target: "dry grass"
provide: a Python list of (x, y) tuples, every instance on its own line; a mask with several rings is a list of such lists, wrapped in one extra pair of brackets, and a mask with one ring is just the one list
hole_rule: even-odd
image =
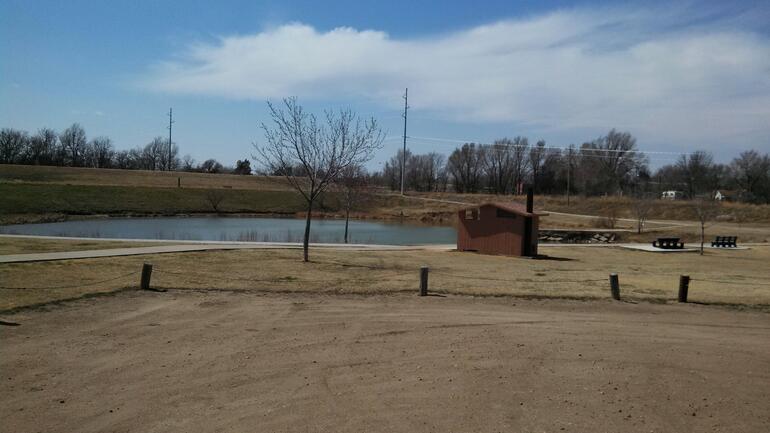
[(607, 277), (610, 272), (619, 272), (623, 298), (664, 303), (676, 299), (679, 274), (689, 274), (693, 279), (689, 297), (695, 302), (752, 306), (770, 309), (770, 247), (760, 246), (750, 250), (728, 251), (708, 251), (705, 256), (689, 253), (659, 254), (598, 247), (541, 247), (541, 253), (549, 256), (538, 260), (477, 255), (470, 253), (423, 251), (401, 252), (375, 252), (311, 251), (312, 263), (302, 264), (299, 250), (263, 250), (217, 251), (4, 265), (0, 266), (0, 310), (137, 286), (142, 263), (149, 260), (154, 264), (153, 287), (176, 289), (270, 291), (372, 294), (376, 293), (417, 292), (419, 266), (430, 265), (430, 286), (432, 292), (473, 295), (587, 299), (608, 297)]
[[(429, 218), (432, 213), (451, 213), (463, 207), (461, 204), (452, 204), (446, 202), (479, 203), (501, 201), (525, 202), (525, 196), (502, 196), (490, 194), (422, 193), (409, 193), (412, 197), (444, 200), (448, 202), (426, 201), (392, 196), (389, 204), (392, 209), (389, 214), (398, 214), (403, 211), (406, 216)], [(608, 215), (615, 215), (620, 218), (633, 219), (633, 198), (625, 197), (572, 197), (568, 206), (565, 196), (536, 196), (535, 201), (535, 208), (549, 211), (596, 216), (600, 219)], [(742, 223), (770, 223), (770, 205), (756, 205), (741, 203), (723, 202), (720, 211), (723, 222)], [(697, 219), (693, 205), (688, 201), (654, 200), (649, 219), (680, 221), (693, 221)], [(596, 227), (596, 220), (591, 223)], [(633, 224), (625, 224), (628, 228)]]
[(179, 178), (182, 188), (228, 188), (244, 190), (275, 191), (288, 191), (293, 188), (281, 177), (263, 176), (245, 176), (241, 175), (133, 170), (103, 169), (63, 167), (12, 165), (0, 165), (0, 182), (15, 183), (47, 183), (65, 185), (118, 186), (168, 188), (177, 188)]
[(57, 240), (26, 238), (17, 238), (0, 236), (0, 255), (40, 253), (70, 251), (77, 251), (116, 248), (140, 247), (156, 245), (155, 243), (122, 241), (100, 241), (96, 240), (92, 241), (86, 240), (81, 241), (65, 240)]

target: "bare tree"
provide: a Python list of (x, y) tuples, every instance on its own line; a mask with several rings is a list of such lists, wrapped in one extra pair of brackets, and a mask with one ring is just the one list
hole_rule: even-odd
[[(319, 123), (314, 115), (306, 113), (295, 98), (285, 98), (281, 107), (268, 102), (272, 122), (270, 126), (262, 124), (267, 142), (262, 146), (255, 145), (257, 156), (261, 163), (273, 171), (281, 172), (288, 181), (305, 199), (307, 206), (305, 230), (303, 240), (303, 259), (307, 263), (312, 213), (315, 201), (340, 175), (348, 167), (363, 164), (371, 159), (375, 150), (381, 147), (384, 136), (375, 119), (362, 120), (350, 110), (343, 110), (338, 113), (327, 111), (325, 123)], [(295, 176), (293, 168), (298, 165), (303, 168), (304, 177)]]
[(77, 123), (75, 123), (60, 134), (59, 139), (66, 158), (72, 167), (73, 166), (78, 167), (83, 166), (87, 147), (87, 140), (85, 130)]
[(586, 176), (583, 180), (588, 183), (589, 179), (593, 185), (594, 192), (615, 193), (623, 190), (623, 186), (629, 182), (631, 175), (637, 168), (646, 165), (646, 157), (636, 150), (636, 140), (629, 132), (618, 132), (613, 128), (607, 135), (599, 138), (590, 143), (584, 143), (581, 149), (581, 156), (589, 159), (581, 164)]
[(510, 189), (512, 180), (513, 166), (511, 140), (507, 138), (496, 140), (496, 141), (488, 147), (485, 153), (484, 166), (486, 172), (489, 185), (496, 194), (506, 194)]
[(448, 159), (447, 168), (453, 178), (456, 192), (463, 193), (473, 193), (477, 192), (479, 186), (482, 173), (484, 157), (483, 148), (473, 143), (466, 143), (461, 148), (455, 149)]
[(753, 202), (761, 202), (763, 197), (765, 202), (770, 202), (770, 158), (767, 154), (763, 156), (754, 150), (749, 150), (741, 153), (739, 157), (734, 159), (730, 165), (731, 176), (735, 185), (740, 189), (745, 200)]
[(675, 165), (678, 170), (681, 177), (681, 181), (686, 185), (688, 197), (694, 197), (698, 194), (707, 193), (712, 193), (716, 187), (714, 179), (717, 175), (713, 158), (710, 153), (703, 151), (696, 151), (688, 155), (681, 155)]
[(110, 167), (115, 154), (113, 148), (112, 141), (107, 137), (102, 136), (92, 139), (89, 148), (89, 165), (95, 168), (106, 168)]
[(528, 166), (527, 155), (529, 147), (529, 143), (526, 137), (517, 136), (513, 140), (512, 145), (512, 156), (513, 182), (514, 194), (518, 194), (522, 192), (522, 188), (524, 180), (527, 174)]
[(219, 207), (225, 197), (225, 193), (223, 190), (215, 189), (210, 189), (205, 192), (205, 197), (214, 210), (215, 212), (219, 213), (220, 209)]
[(699, 198), (693, 201), (693, 204), (696, 215), (700, 224), (700, 255), (704, 255), (705, 233), (705, 229), (708, 223), (709, 222), (716, 218), (719, 212), (718, 202), (715, 201), (709, 198)]
[(208, 159), (202, 163), (198, 166), (198, 170), (205, 173), (210, 173), (212, 174), (221, 173), (224, 169), (223, 165), (215, 159)]
[(0, 163), (7, 164), (12, 164), (18, 162), (19, 157), (25, 152), (29, 141), (29, 138), (26, 132), (8, 128), (3, 128), (0, 132)]
[(178, 157), (179, 149), (177, 145), (172, 142), (170, 152), (169, 149), (169, 143), (167, 139), (164, 144), (163, 149), (159, 156), (158, 161), (158, 166), (159, 170), (166, 171), (174, 170), (178, 169), (181, 163)]
[(365, 170), (359, 165), (351, 165), (342, 170), (336, 183), (339, 185), (340, 190), (342, 197), (342, 202), (345, 213), (344, 243), (348, 243), (349, 239), (349, 223), (350, 211), (355, 207), (360, 206), (362, 202), (366, 197), (367, 180)]
[(163, 137), (157, 136), (151, 142), (146, 145), (142, 151), (142, 159), (144, 162), (144, 168), (148, 170), (155, 170), (160, 169), (162, 159), (167, 153), (167, 141)]
[(191, 155), (187, 154), (182, 159), (181, 166), (183, 171), (193, 171), (195, 167), (195, 161), (192, 157)]
[(55, 162), (57, 150), (58, 137), (54, 130), (47, 128), (41, 128), (35, 135), (31, 137), (26, 159), (29, 163), (34, 165), (49, 164)]
[(646, 221), (653, 208), (653, 202), (650, 198), (644, 197), (638, 197), (634, 202), (632, 208), (633, 213), (636, 218), (637, 222), (637, 233), (641, 234)]

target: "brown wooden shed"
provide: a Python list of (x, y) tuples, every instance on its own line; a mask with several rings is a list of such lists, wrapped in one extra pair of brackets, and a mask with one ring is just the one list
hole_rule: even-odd
[(474, 251), (484, 254), (518, 256), (537, 256), (539, 217), (547, 214), (532, 211), (531, 198), (529, 198), (527, 207), (514, 203), (491, 202), (460, 210), (457, 228), (457, 248), (461, 251)]

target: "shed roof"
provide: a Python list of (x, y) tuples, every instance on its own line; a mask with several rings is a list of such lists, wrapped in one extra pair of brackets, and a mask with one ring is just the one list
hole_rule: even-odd
[(475, 206), (464, 208), (463, 210), (469, 209), (473, 209), (483, 207), (490, 206), (504, 210), (510, 212), (523, 216), (529, 217), (536, 216), (547, 216), (548, 213), (536, 211), (530, 213), (526, 211), (526, 206), (518, 203), (512, 202), (487, 202)]

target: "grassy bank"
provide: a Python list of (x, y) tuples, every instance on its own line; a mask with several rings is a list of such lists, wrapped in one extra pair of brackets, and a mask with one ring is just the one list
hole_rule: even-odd
[[(108, 186), (41, 184), (0, 184), (0, 214), (7, 221), (19, 215), (40, 215), (51, 214), (74, 215), (167, 215), (191, 213), (211, 213), (216, 212), (208, 199), (209, 190), (203, 189)], [(304, 202), (298, 194), (292, 191), (268, 191), (221, 189), (215, 191), (223, 197), (218, 207), (221, 213), (268, 213), (289, 214), (304, 210)]]
[(44, 183), (64, 185), (121, 186), (164, 188), (225, 188), (267, 191), (291, 191), (291, 187), (284, 178), (272, 176), (252, 176), (182, 172), (81, 168), (71, 167), (32, 166), (20, 165), (9, 165), (1, 164), (0, 169), (0, 183)]

